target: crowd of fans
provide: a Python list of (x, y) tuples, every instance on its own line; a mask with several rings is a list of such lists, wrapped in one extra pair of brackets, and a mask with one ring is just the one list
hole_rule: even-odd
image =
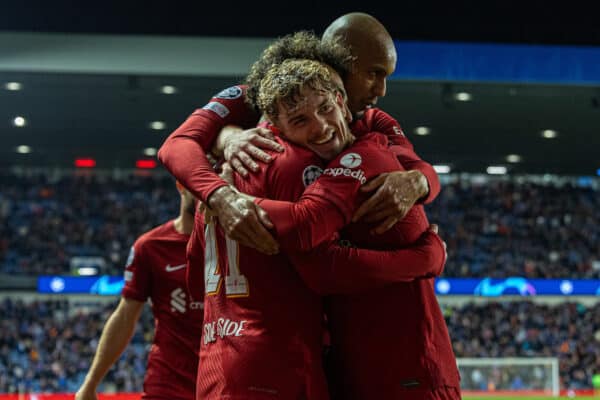
[[(565, 389), (584, 389), (592, 387), (592, 376), (600, 371), (600, 305), (589, 307), (579, 303), (563, 303), (556, 305), (537, 304), (529, 301), (513, 302), (494, 302), (443, 307), (457, 357), (559, 357), (560, 385)], [(0, 382), (0, 393), (31, 392), (75, 392), (81, 383), (91, 362), (103, 325), (114, 307), (114, 303), (85, 310), (64, 300), (47, 300), (28, 303), (7, 298), (0, 301)], [(101, 391), (135, 392), (141, 390), (148, 347), (152, 340), (153, 320), (147, 306), (130, 344), (115, 367), (111, 369), (100, 388)], [(461, 369), (463, 386), (472, 390), (489, 390), (537, 388), (548, 380), (549, 370), (540, 365), (516, 370), (497, 368), (490, 372), (482, 368)]]
[(75, 257), (100, 257), (105, 262), (98, 265), (100, 273), (120, 275), (131, 245), (140, 234), (178, 214), (179, 199), (174, 179), (164, 174), (148, 175), (80, 174), (61, 174), (56, 179), (45, 173), (18, 176), (13, 174), (0, 175), (2, 186), (0, 193), (0, 273), (35, 275), (46, 274), (62, 274), (74, 272), (71, 262)]
[[(83, 380), (91, 363), (103, 326), (109, 315), (115, 307), (114, 303), (101, 307), (95, 306), (91, 312), (70, 305), (67, 300), (25, 302), (4, 297), (0, 303), (0, 387), (0, 393), (37, 393), (76, 392)], [(117, 364), (109, 373), (101, 386), (99, 391), (119, 392), (133, 392), (141, 390), (146, 363), (146, 358), (153, 332), (153, 320), (150, 312), (144, 312), (141, 318), (131, 342)]]
[[(447, 241), (449, 257), (444, 273), (445, 277), (494, 277), (523, 276), (531, 278), (600, 278), (600, 192), (591, 188), (569, 184), (561, 186), (540, 183), (493, 180), (483, 184), (468, 178), (443, 183), (441, 195), (426, 209), (430, 220), (440, 225), (443, 238)], [(107, 174), (103, 176), (96, 174), (87, 175), (63, 174), (54, 180), (47, 174), (13, 175), (0, 175), (3, 186), (0, 196), (0, 272), (33, 275), (71, 272), (73, 258), (78, 256), (101, 257), (106, 263), (100, 267), (102, 273), (119, 274), (131, 244), (139, 234), (177, 214), (178, 200), (173, 178), (164, 174), (153, 174), (148, 176)]]
[[(479, 305), (471, 303), (465, 306), (443, 307), (454, 349), (457, 357), (490, 358), (519, 357), (558, 357), (561, 386), (567, 389), (581, 389), (592, 388), (592, 376), (600, 372), (600, 303), (590, 307), (580, 303), (566, 302), (555, 305), (538, 304), (529, 301), (517, 302), (489, 302)], [(523, 376), (511, 376), (501, 369), (487, 377), (482, 376), (481, 369), (473, 369), (471, 374), (463, 375), (463, 388), (466, 384), (473, 389), (487, 390), (491, 388), (517, 389), (522, 387), (524, 383)], [(542, 380), (547, 378), (548, 371), (541, 371), (539, 367), (531, 367), (530, 373), (534, 375), (532, 379)]]
[(441, 236), (447, 241), (449, 258), (443, 274), (448, 277), (487, 277), (500, 278), (512, 276), (523, 276), (531, 278), (600, 278), (600, 192), (590, 187), (573, 184), (557, 185), (522, 181), (490, 180), (482, 184), (467, 178), (444, 184), (441, 194), (427, 209), (429, 220), (439, 224)]

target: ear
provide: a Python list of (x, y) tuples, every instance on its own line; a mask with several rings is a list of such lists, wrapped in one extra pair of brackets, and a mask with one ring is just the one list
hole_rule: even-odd
[(176, 181), (176, 187), (180, 194), (184, 194), (183, 193), (185, 190), (184, 186), (178, 181)]

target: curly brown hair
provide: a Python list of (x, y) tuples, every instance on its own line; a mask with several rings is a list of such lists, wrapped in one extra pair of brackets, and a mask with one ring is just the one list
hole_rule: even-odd
[(319, 61), (331, 67), (344, 79), (349, 72), (354, 59), (348, 47), (342, 44), (341, 38), (335, 37), (323, 41), (310, 31), (301, 31), (281, 37), (264, 50), (261, 56), (252, 66), (249, 73), (246, 77), (245, 82), (248, 86), (246, 101), (253, 107), (258, 110), (258, 92), (261, 81), (271, 67), (288, 59), (305, 59)]
[(297, 107), (304, 101), (305, 97), (302, 90), (308, 88), (314, 90), (328, 93), (335, 95), (338, 91), (338, 85), (332, 74), (334, 73), (328, 66), (320, 62), (314, 60), (300, 59), (288, 59), (279, 64), (273, 65), (266, 73), (260, 84), (258, 92), (257, 103), (259, 110), (263, 112), (272, 122), (278, 117), (279, 111), (279, 104), (282, 103), (289, 109), (293, 109)]

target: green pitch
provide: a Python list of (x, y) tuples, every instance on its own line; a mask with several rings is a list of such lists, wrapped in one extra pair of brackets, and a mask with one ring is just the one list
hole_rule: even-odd
[[(523, 396), (515, 395), (513, 396), (463, 396), (463, 400), (512, 400), (516, 399), (529, 400), (548, 400), (552, 399), (557, 400), (574, 400), (567, 396), (554, 397), (548, 396)], [(578, 396), (575, 399), (591, 399), (595, 397), (584, 397)]]

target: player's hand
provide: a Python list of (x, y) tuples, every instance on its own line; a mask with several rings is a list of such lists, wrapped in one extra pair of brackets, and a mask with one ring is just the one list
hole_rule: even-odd
[(84, 386), (83, 386), (76, 392), (75, 396), (75, 400), (98, 400), (97, 394), (95, 390), (89, 390)]
[[(431, 224), (429, 227), (429, 229), (437, 235), (439, 236), (439, 228), (437, 224)], [(444, 260), (447, 260), (448, 256), (447, 250), (447, 246), (446, 242), (442, 239), (443, 246), (444, 250)]]
[(372, 180), (361, 187), (361, 191), (366, 192), (376, 191), (373, 195), (363, 203), (355, 213), (353, 217), (353, 222), (360, 220), (370, 223), (377, 222), (381, 222), (372, 232), (380, 234), (390, 229), (397, 222), (406, 216), (408, 212), (419, 199), (427, 194), (429, 190), (427, 181), (424, 175), (418, 170), (410, 171), (398, 171), (382, 174)]
[(223, 186), (215, 191), (208, 200), (208, 204), (213, 214), (217, 216), (218, 220), (224, 231), (229, 237), (243, 245), (253, 248), (263, 253), (271, 255), (279, 252), (279, 248), (278, 244), (266, 228), (272, 228), (273, 225), (265, 211), (248, 198), (239, 193), (229, 186)]
[(261, 149), (273, 150), (279, 152), (283, 152), (283, 148), (275, 139), (273, 134), (269, 129), (263, 128), (254, 128), (230, 134), (224, 142), (223, 155), (226, 161), (228, 161), (234, 169), (244, 177), (248, 176), (248, 168), (252, 171), (257, 171), (259, 167), (256, 161), (267, 163), (271, 161), (272, 157)]
[(231, 185), (233, 186), (234, 185), (234, 181), (233, 170), (231, 166), (228, 162), (224, 162), (221, 167), (221, 171), (219, 175), (220, 177)]

